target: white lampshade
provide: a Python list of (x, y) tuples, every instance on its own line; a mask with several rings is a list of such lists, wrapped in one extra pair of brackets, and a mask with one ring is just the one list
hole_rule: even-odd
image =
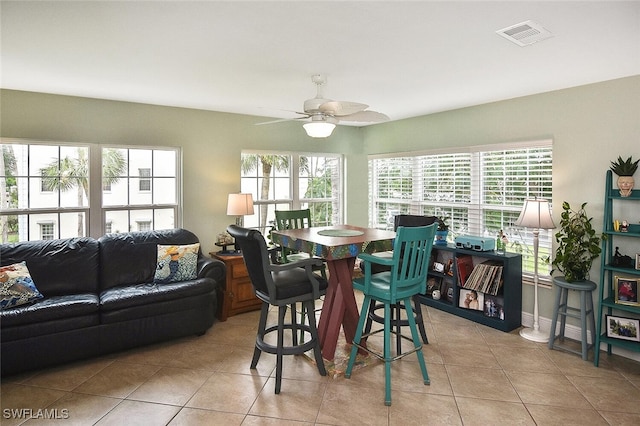
[(234, 193), (234, 194), (228, 194), (227, 215), (237, 216), (252, 215), (254, 214), (254, 206), (253, 201), (252, 194), (248, 193)]
[(325, 138), (331, 135), (336, 125), (330, 122), (326, 122), (313, 121), (305, 124), (303, 126), (308, 136), (316, 138)]
[(548, 200), (535, 198), (531, 198), (525, 200), (522, 210), (518, 218), (514, 224), (520, 226), (532, 229), (552, 229), (556, 227), (551, 216), (550, 207)]

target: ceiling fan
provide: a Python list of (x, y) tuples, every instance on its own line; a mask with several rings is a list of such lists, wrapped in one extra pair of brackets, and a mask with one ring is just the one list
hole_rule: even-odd
[[(316, 74), (311, 77), (312, 81), (316, 86), (317, 92), (316, 97), (305, 101), (303, 107), (303, 112), (295, 112), (301, 116), (295, 120), (311, 120), (303, 125), (304, 129), (310, 137), (323, 138), (330, 136), (336, 125), (341, 121), (368, 123), (374, 123), (388, 121), (390, 118), (386, 115), (375, 111), (367, 110), (368, 105), (356, 102), (342, 101), (335, 101), (330, 99), (326, 99), (323, 94), (323, 88), (326, 83), (326, 76)], [(267, 124), (282, 121), (286, 121), (289, 119), (283, 119), (259, 124)]]

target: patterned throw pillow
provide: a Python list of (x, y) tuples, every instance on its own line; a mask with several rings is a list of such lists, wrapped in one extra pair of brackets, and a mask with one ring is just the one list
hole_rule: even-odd
[(154, 283), (166, 283), (183, 281), (195, 279), (197, 276), (197, 258), (200, 245), (199, 243), (188, 245), (158, 245), (157, 266), (154, 279)]
[(13, 307), (29, 303), (43, 297), (36, 287), (31, 277), (25, 261), (14, 264), (0, 267), (0, 309), (4, 310)]

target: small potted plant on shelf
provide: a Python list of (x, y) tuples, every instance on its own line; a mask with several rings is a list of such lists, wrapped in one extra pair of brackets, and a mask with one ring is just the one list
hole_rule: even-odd
[(578, 211), (572, 210), (570, 204), (565, 201), (562, 206), (563, 210), (560, 223), (560, 230), (554, 235), (558, 244), (552, 265), (562, 273), (567, 282), (577, 282), (589, 280), (589, 273), (593, 262), (601, 253), (600, 241), (605, 236), (598, 236), (592, 225), (592, 219), (586, 214), (585, 207), (587, 203), (583, 203)]
[(449, 225), (446, 222), (448, 218), (445, 216), (437, 219), (438, 226), (436, 232), (435, 240), (435, 244), (440, 245), (447, 245), (447, 238), (449, 229)]
[(610, 169), (618, 176), (617, 184), (621, 197), (628, 197), (632, 192), (635, 183), (633, 176), (638, 167), (640, 160), (633, 161), (631, 156), (624, 161), (620, 155), (615, 163), (612, 160)]

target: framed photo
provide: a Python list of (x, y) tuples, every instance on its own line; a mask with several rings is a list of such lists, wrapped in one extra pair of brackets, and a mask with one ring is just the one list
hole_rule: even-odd
[(433, 270), (439, 273), (444, 273), (445, 271), (445, 263), (435, 262), (433, 264)]
[(504, 307), (503, 309), (504, 302), (502, 297), (485, 294), (484, 299), (484, 315), (488, 317), (493, 318), (504, 320)]
[(427, 285), (426, 294), (430, 296), (434, 290), (440, 290), (442, 279), (443, 278), (437, 277), (428, 277), (427, 281)]
[(640, 342), (640, 336), (638, 333), (640, 326), (640, 319), (627, 318), (610, 315), (605, 315), (605, 319), (607, 327), (606, 333), (607, 337), (638, 342)]
[(640, 270), (640, 253), (637, 253), (635, 257), (635, 268), (636, 270)]
[(614, 281), (615, 303), (629, 305), (640, 306), (638, 299), (638, 283), (640, 278), (631, 278), (615, 276)]
[(472, 290), (461, 288), (459, 298), (459, 307), (467, 309), (482, 311), (484, 310), (484, 294), (475, 290)]

